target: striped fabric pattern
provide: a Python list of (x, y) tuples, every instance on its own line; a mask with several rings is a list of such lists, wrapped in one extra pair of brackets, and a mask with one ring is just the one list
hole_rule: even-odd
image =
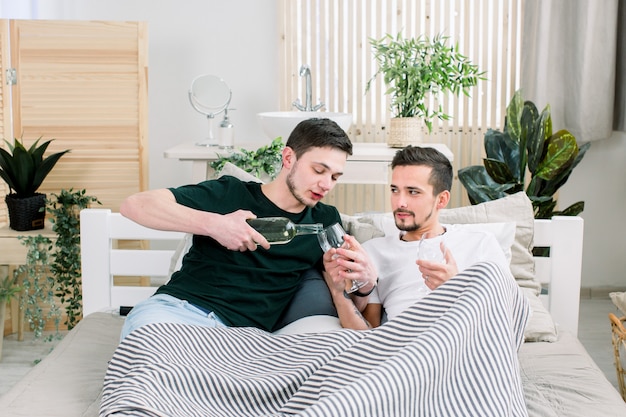
[(464, 271), (392, 321), (372, 331), (343, 330), (326, 333), (276, 336), (253, 328), (213, 329), (176, 324), (155, 324), (142, 327), (124, 339), (114, 354), (106, 374), (101, 409), (102, 416), (330, 416), (527, 416), (517, 357), (529, 311), (528, 303), (512, 278), (493, 264), (483, 263)]

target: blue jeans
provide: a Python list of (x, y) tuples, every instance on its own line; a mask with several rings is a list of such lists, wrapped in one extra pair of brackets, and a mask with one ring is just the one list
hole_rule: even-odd
[(179, 323), (196, 325), (208, 327), (228, 327), (212, 312), (208, 313), (188, 302), (166, 294), (157, 294), (139, 303), (134, 307), (126, 318), (121, 334), (121, 339), (123, 339), (134, 330), (142, 326), (153, 323)]

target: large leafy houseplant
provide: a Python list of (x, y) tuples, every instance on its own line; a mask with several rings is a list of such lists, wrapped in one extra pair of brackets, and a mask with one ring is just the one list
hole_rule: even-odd
[(486, 155), (483, 166), (470, 166), (459, 170), (459, 179), (467, 191), (471, 203), (475, 204), (500, 198), (524, 190), (533, 204), (536, 218), (550, 218), (555, 215), (577, 215), (584, 210), (584, 202), (580, 201), (560, 211), (555, 210), (557, 203), (554, 195), (561, 186), (566, 183), (572, 171), (582, 159), (591, 143), (587, 143), (579, 147), (575, 138), (570, 132), (564, 129), (553, 133), (550, 109), (548, 104), (540, 114), (533, 102), (524, 100), (519, 89), (512, 98), (507, 108), (504, 129), (500, 131), (489, 129), (483, 138)]
[(430, 133), (434, 119), (448, 120), (450, 116), (444, 112), (442, 105), (438, 103), (434, 109), (429, 108), (428, 100), (431, 95), (435, 99), (444, 93), (450, 92), (456, 95), (462, 93), (469, 96), (469, 88), (476, 85), (484, 74), (465, 56), (459, 52), (458, 45), (448, 46), (448, 37), (439, 35), (432, 38), (421, 36), (414, 38), (403, 38), (400, 32), (394, 37), (388, 33), (380, 39), (369, 38), (378, 67), (377, 71), (367, 83), (366, 92), (370, 90), (371, 84), (380, 74), (387, 88), (385, 94), (389, 95), (392, 115), (399, 118), (422, 118)]
[(36, 192), (61, 157), (70, 150), (66, 150), (43, 157), (52, 139), (39, 145), (39, 138), (27, 149), (21, 141), (16, 138), (14, 144), (5, 140), (9, 151), (0, 147), (0, 177), (9, 185), (10, 193), (4, 198), (8, 207), (10, 220), (10, 228), (20, 231), (42, 229), (44, 225), (45, 211), (45, 194)]

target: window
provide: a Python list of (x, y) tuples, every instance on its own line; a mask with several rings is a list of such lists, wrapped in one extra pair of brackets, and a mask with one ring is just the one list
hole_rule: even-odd
[[(366, 2), (358, 0), (279, 0), (280, 23), (282, 28), (281, 63), (281, 110), (291, 109), (293, 100), (304, 97), (304, 81), (298, 74), (300, 66), (306, 64), (311, 67), (314, 104), (323, 100), (327, 111), (351, 112), (353, 116), (353, 124), (348, 134), (354, 142), (386, 142), (386, 125), (390, 116), (382, 80), (378, 79), (366, 95), (365, 91), (366, 83), (377, 70), (368, 39), (379, 38), (388, 33), (394, 35), (401, 31), (405, 37), (424, 35), (431, 37), (440, 34), (450, 37), (449, 43), (458, 43), (460, 51), (486, 72), (487, 79), (471, 90), (471, 97), (445, 97), (443, 104), (452, 119), (435, 125), (428, 142), (446, 144), (455, 154), (454, 168), (482, 163), (483, 147), (483, 132), (490, 128), (501, 129), (504, 122), (504, 112), (511, 96), (520, 85), (519, 76), (521, 37), (522, 0), (483, 0), (477, 1), (445, 0), (429, 1), (407, 0), (373, 0)], [(464, 193), (456, 180), (452, 198), (460, 199)], [(461, 200), (453, 201), (451, 206), (460, 205)]]

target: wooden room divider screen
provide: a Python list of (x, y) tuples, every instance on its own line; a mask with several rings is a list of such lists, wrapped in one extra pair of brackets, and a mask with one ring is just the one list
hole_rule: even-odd
[[(8, 20), (0, 20), (0, 38), (2, 81), (0, 88), (0, 134), (4, 138), (21, 137), (28, 145), (40, 137), (54, 140), (48, 149), (49, 153), (67, 149), (72, 149), (57, 164), (40, 189), (44, 193), (59, 193), (61, 189), (85, 189), (88, 195), (96, 196), (105, 207), (117, 211), (123, 198), (135, 192), (147, 189), (148, 182), (147, 93), (147, 24), (140, 22), (80, 21)], [(4, 197), (8, 190), (3, 181), (0, 190), (0, 226), (7, 224), (8, 218)]]

